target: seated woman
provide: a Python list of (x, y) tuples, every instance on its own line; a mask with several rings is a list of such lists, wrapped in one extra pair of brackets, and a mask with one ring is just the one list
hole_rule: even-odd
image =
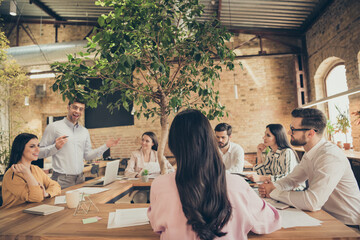
[[(140, 149), (132, 152), (131, 156), (124, 174), (127, 177), (134, 177), (139, 178), (143, 169), (147, 169), (149, 172), (149, 174), (160, 174), (160, 166), (158, 160), (157, 154), (158, 142), (155, 133), (151, 132), (145, 132), (142, 136), (142, 143)], [(165, 158), (165, 165), (169, 171), (174, 171), (172, 166)]]
[(12, 145), (9, 164), (3, 179), (2, 188), (3, 208), (7, 208), (27, 202), (40, 202), (47, 198), (53, 197), (61, 193), (61, 187), (56, 181), (52, 180), (37, 166), (31, 165), (31, 162), (37, 160), (40, 149), (39, 146), (39, 141), (36, 135), (26, 133), (22, 133), (15, 138)]
[(169, 147), (176, 159), (177, 165), (177, 172), (159, 176), (153, 181), (150, 192), (150, 206), (148, 210), (148, 216), (154, 232), (161, 234), (161, 239), (204, 239), (209, 240), (223, 236), (223, 239), (246, 239), (249, 231), (260, 234), (270, 233), (281, 228), (280, 217), (276, 209), (269, 205), (255, 193), (242, 177), (226, 173), (226, 169), (219, 152), (215, 135), (207, 118), (199, 110), (186, 110), (177, 114), (172, 123), (169, 135)]
[[(281, 124), (270, 124), (266, 126), (265, 136), (263, 137), (264, 143), (259, 144), (257, 148), (257, 158), (259, 163), (252, 169), (258, 173), (256, 174), (250, 174), (246, 176), (251, 180), (255, 182), (262, 181), (270, 181), (275, 182), (289, 174), (298, 163), (299, 159), (295, 151), (291, 147), (284, 128)], [(269, 146), (270, 150), (266, 155), (264, 159), (263, 154), (264, 150)]]

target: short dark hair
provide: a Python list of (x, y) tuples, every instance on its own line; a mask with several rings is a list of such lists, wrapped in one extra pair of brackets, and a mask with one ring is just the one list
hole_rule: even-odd
[(76, 102), (78, 103), (85, 104), (85, 100), (80, 98), (74, 98), (73, 100), (69, 100), (68, 106), (69, 105), (70, 106), (72, 104)]
[(232, 133), (232, 129), (231, 125), (230, 125), (226, 123), (221, 123), (219, 124), (215, 127), (215, 131), (218, 132), (227, 131), (227, 135), (230, 136)]
[(14, 140), (12, 144), (11, 150), (9, 163), (7, 167), (6, 172), (13, 164), (17, 164), (21, 159), (25, 148), (25, 146), (30, 140), (36, 138), (37, 140), (37, 136), (33, 134), (27, 133), (22, 133), (18, 135), (17, 135)]
[(317, 134), (322, 135), (326, 126), (327, 120), (323, 112), (318, 109), (306, 108), (297, 108), (292, 111), (291, 115), (295, 118), (303, 118), (301, 124), (303, 127), (310, 128), (317, 130)]
[(146, 135), (152, 139), (154, 145), (152, 146), (152, 150), (153, 150), (157, 151), (158, 147), (158, 142), (156, 134), (153, 132), (145, 132), (142, 134), (142, 138), (145, 134)]

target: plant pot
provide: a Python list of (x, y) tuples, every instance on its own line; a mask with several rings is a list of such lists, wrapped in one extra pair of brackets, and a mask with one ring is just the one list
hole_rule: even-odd
[(141, 177), (141, 181), (144, 182), (148, 182), (149, 180), (149, 176), (147, 175), (142, 175)]
[(349, 143), (344, 143), (343, 146), (344, 146), (344, 150), (350, 150), (351, 146), (351, 144)]

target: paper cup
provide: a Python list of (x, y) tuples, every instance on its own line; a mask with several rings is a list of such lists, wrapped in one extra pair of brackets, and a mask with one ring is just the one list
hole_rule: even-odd
[(75, 208), (77, 207), (80, 200), (80, 192), (78, 191), (69, 191), (67, 192), (66, 193), (66, 201), (68, 208)]

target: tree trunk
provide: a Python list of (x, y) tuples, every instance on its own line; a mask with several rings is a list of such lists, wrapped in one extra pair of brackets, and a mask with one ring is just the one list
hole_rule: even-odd
[(169, 103), (167, 97), (163, 95), (162, 94), (161, 101), (161, 106), (160, 104), (161, 112), (160, 122), (161, 126), (161, 136), (157, 153), (160, 166), (161, 174), (165, 174), (167, 169), (165, 165), (164, 156), (164, 152), (168, 137), (169, 126), (168, 119), (167, 108)]

